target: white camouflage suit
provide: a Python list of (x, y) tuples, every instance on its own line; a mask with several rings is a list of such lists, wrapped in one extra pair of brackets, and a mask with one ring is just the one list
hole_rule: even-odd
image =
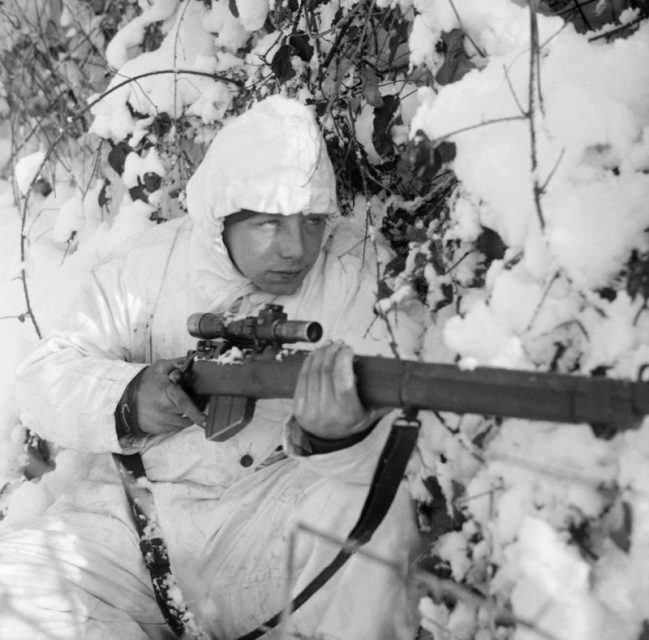
[[(188, 215), (133, 238), (121, 251), (99, 264), (62, 328), (45, 339), (17, 372), (17, 396), (25, 424), (61, 447), (82, 451), (89, 471), (74, 492), (63, 495), (38, 519), (0, 528), (0, 639), (139, 639), (167, 637), (117, 473), (110, 452), (120, 452), (113, 413), (127, 385), (148, 362), (181, 356), (196, 344), (186, 331), (186, 318), (193, 312), (236, 310), (238, 314), (255, 314), (264, 303), (283, 304), (289, 318), (317, 320), (325, 327), (324, 339), (344, 339), (358, 353), (387, 353), (380, 322), (373, 321), (376, 263), (357, 230), (337, 216), (333, 172), (310, 112), (296, 102), (274, 96), (223, 127), (188, 186)], [(259, 401), (251, 424), (223, 444), (206, 441), (202, 429), (194, 425), (171, 436), (146, 437), (140, 449), (175, 573), (190, 610), (210, 637), (231, 640), (253, 629), (284, 607), (289, 545), (293, 539), (293, 595), (335, 557), (338, 548), (323, 537), (294, 532), (300, 522), (343, 540), (357, 520), (392, 417), (386, 415), (370, 435), (351, 447), (327, 454), (302, 455), (296, 426), (287, 426), (292, 406), (291, 400)], [(401, 574), (358, 553), (290, 619), (288, 637), (357, 640), (394, 640), (415, 638), (415, 604), (404, 582), (407, 567), (420, 548), (413, 503), (403, 483), (388, 514), (365, 549), (401, 567)], [(288, 214), (302, 211), (331, 214), (326, 240), (316, 263), (295, 295), (276, 296), (256, 290), (234, 267), (222, 242), (222, 217), (242, 209)], [(282, 442), (288, 457), (276, 454)], [(265, 637), (279, 638), (277, 629)]]

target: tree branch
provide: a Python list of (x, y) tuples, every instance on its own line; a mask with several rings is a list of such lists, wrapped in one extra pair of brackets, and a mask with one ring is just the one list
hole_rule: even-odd
[(538, 82), (539, 70), (539, 59), (540, 53), (537, 14), (538, 6), (538, 0), (529, 0), (530, 18), (530, 36), (531, 40), (530, 53), (530, 63), (528, 93), (529, 106), (528, 111), (531, 151), (531, 167), (533, 178), (533, 197), (538, 219), (542, 232), (545, 228), (545, 221), (541, 203), (542, 188), (539, 183), (538, 172), (537, 139), (536, 127), (537, 109), (537, 101), (539, 97), (539, 86)]

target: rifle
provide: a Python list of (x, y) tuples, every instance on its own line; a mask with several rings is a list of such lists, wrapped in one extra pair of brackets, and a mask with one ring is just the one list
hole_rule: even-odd
[[(355, 356), (353, 365), (360, 401), (368, 408), (396, 408), (490, 415), (566, 423), (589, 423), (598, 437), (609, 438), (619, 431), (640, 426), (643, 417), (649, 413), (649, 381), (643, 381), (643, 373), (649, 366), (642, 367), (638, 382), (598, 377), (485, 367), (465, 371), (454, 365), (430, 363), (373, 356)], [(219, 314), (192, 314), (188, 320), (188, 333), (199, 339), (195, 350), (189, 352), (181, 371), (181, 384), (207, 414), (206, 438), (220, 441), (227, 439), (246, 426), (253, 414), (255, 399), (291, 398), (306, 351), (283, 352), (284, 345), (299, 342), (317, 342), (322, 336), (322, 328), (317, 322), (288, 320), (280, 305), (267, 305), (258, 315), (229, 321)]]
[[(414, 415), (419, 410), (482, 414), (571, 423), (590, 423), (597, 436), (611, 438), (617, 431), (638, 426), (645, 415), (649, 414), (649, 381), (632, 381), (484, 367), (464, 371), (456, 366), (379, 357), (355, 356), (353, 363), (359, 397), (367, 408), (403, 408), (403, 413), (393, 423), (378, 460), (372, 481), (358, 519), (338, 553), (291, 601), (287, 611), (296, 611), (336, 573), (360, 546), (368, 542), (390, 508), (417, 440), (420, 423)], [(206, 438), (220, 441), (232, 436), (246, 425), (252, 416), (255, 400), (267, 398), (292, 398), (306, 351), (284, 352), (284, 344), (319, 341), (322, 336), (322, 327), (316, 322), (288, 320), (280, 305), (267, 305), (258, 315), (229, 321), (217, 314), (193, 314), (188, 321), (189, 334), (199, 339), (195, 350), (189, 352), (180, 372), (180, 382), (201, 408), (207, 410)], [(283, 615), (281, 611), (238, 640), (254, 640), (279, 624)]]

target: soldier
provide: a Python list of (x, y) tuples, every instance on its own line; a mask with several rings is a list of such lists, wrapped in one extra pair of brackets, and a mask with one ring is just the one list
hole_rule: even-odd
[[(332, 167), (311, 110), (295, 101), (275, 95), (223, 126), (188, 186), (188, 214), (131, 240), (123, 249), (97, 266), (64, 326), (44, 340), (18, 371), (17, 395), (25, 423), (58, 446), (82, 452), (88, 472), (73, 492), (66, 492), (40, 518), (0, 529), (0, 636), (4, 639), (140, 639), (169, 637), (143, 560), (127, 501), (110, 453), (140, 454), (172, 569), (195, 625), (187, 625), (188, 634), (232, 640), (251, 631), (285, 607), (287, 589), (296, 594), (334, 558), (338, 548), (327, 538), (295, 531), (299, 522), (343, 540), (358, 518), (391, 421), (364, 409), (355, 390), (352, 353), (385, 354), (387, 342), (372, 314), (377, 270), (353, 226), (339, 215)], [(290, 318), (318, 320), (324, 327), (323, 341), (304, 362), (293, 400), (258, 401), (251, 424), (225, 443), (206, 442), (202, 428), (205, 418), (171, 375), (193, 342), (184, 325), (192, 312), (254, 314), (266, 303), (282, 304)], [(420, 544), (412, 500), (403, 485), (367, 549), (391, 562), (393, 568), (356, 554), (288, 620), (291, 635), (349, 640), (414, 638), (416, 604), (409, 595), (404, 576)], [(293, 569), (290, 578), (286, 569), (289, 553)]]

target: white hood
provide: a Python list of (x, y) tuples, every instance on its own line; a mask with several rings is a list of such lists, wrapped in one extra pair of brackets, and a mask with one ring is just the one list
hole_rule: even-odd
[(279, 96), (272, 96), (256, 104), (248, 111), (228, 122), (215, 137), (204, 159), (187, 185), (188, 210), (195, 223), (208, 231), (213, 238), (220, 235), (223, 218), (242, 209), (288, 215), (304, 212), (323, 214), (333, 214), (338, 212), (334, 171), (327, 154), (325, 144), (311, 110), (295, 100)]

